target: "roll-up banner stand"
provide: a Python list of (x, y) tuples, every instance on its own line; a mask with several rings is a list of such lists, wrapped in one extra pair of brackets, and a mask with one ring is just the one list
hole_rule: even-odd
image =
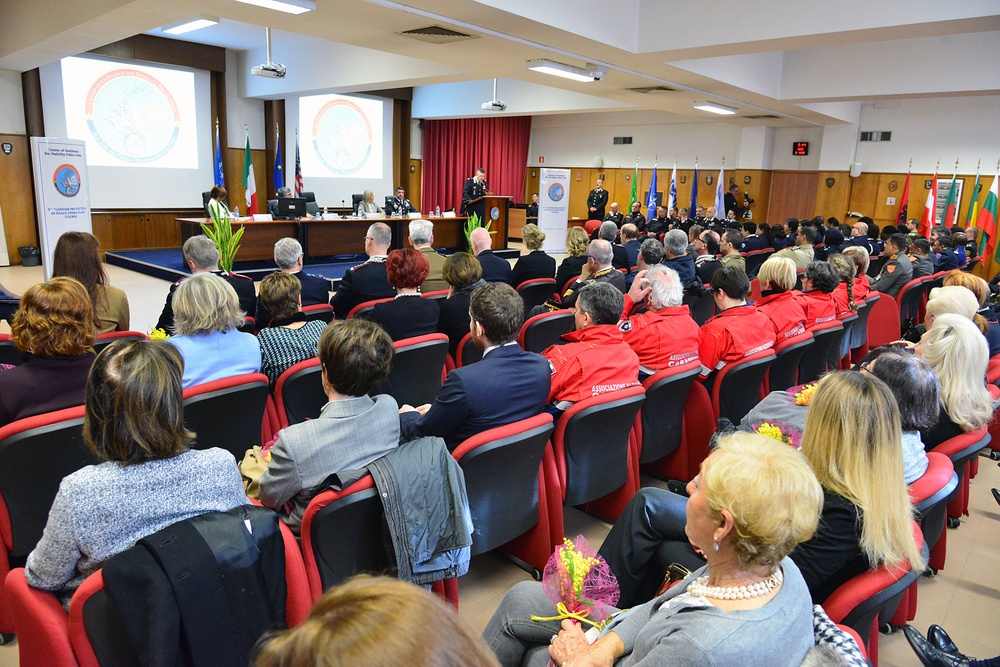
[(37, 218), (39, 225), (41, 253), (45, 280), (52, 278), (52, 261), (55, 245), (61, 235), (69, 231), (78, 231), (92, 233), (92, 224), (89, 194), (89, 184), (84, 140), (40, 137), (32, 137), (31, 142)]
[(566, 253), (566, 238), (568, 222), (568, 211), (570, 188), (570, 170), (558, 169), (540, 168), (540, 203), (538, 213), (538, 227), (547, 235), (543, 244), (543, 250), (549, 253)]

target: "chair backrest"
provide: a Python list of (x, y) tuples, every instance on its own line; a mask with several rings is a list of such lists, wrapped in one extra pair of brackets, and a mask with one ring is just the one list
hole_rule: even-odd
[(395, 354), (388, 377), (371, 390), (370, 395), (383, 394), (391, 395), (401, 406), (405, 404), (417, 406), (433, 402), (441, 387), (444, 367), (449, 348), (449, 340), (447, 335), (436, 333), (401, 340), (394, 342)]
[(914, 279), (904, 284), (896, 296), (896, 300), (899, 307), (900, 321), (901, 330), (905, 330), (916, 321), (918, 315), (921, 302), (925, 294), (924, 283), (929, 280), (929, 277), (923, 277)]
[(9, 334), (0, 334), (0, 364), (21, 365), (23, 362), (20, 355), (21, 353), (13, 343)]
[(713, 410), (718, 417), (726, 417), (734, 424), (739, 424), (742, 419), (758, 402), (759, 391), (766, 373), (776, 357), (774, 350), (767, 350), (728, 364), (723, 367), (714, 380), (712, 390), (712, 398)]
[(483, 351), (478, 348), (473, 340), (470, 332), (463, 337), (459, 344), (456, 352), (457, 356), (456, 363), (459, 367), (471, 364), (480, 361), (483, 356)]
[(564, 483), (564, 504), (579, 505), (599, 498), (625, 485), (628, 480), (629, 438), (634, 421), (645, 398), (642, 386), (637, 386), (588, 398), (572, 406), (560, 417), (554, 438), (557, 466), (561, 466), (560, 476)]
[(646, 398), (642, 406), (637, 422), (641, 430), (641, 441), (640, 464), (659, 460), (677, 450), (681, 443), (684, 409), (686, 399), (692, 385), (700, 372), (700, 363), (696, 361), (657, 372), (643, 382)]
[(811, 332), (807, 331), (795, 336), (778, 342), (774, 349), (776, 357), (769, 370), (769, 391), (782, 391), (798, 384), (798, 371), (802, 358), (814, 343), (814, 338)]
[(834, 321), (812, 327), (809, 331), (814, 335), (813, 347), (802, 357), (799, 368), (799, 383), (806, 383), (814, 381), (829, 370), (836, 370), (837, 366), (830, 368), (830, 356), (839, 354), (840, 344), (844, 335), (844, 328), (840, 321)]
[(315, 304), (302, 307), (301, 311), (306, 317), (307, 321), (319, 320), (328, 323), (332, 322), (334, 318), (334, 311), (331, 305), (325, 304)]
[(228, 450), (240, 462), (246, 450), (261, 443), (262, 422), (269, 393), (268, 379), (266, 375), (256, 373), (231, 377), (184, 389), (184, 417), (187, 428), (195, 433), (197, 437), (194, 447), (198, 449), (217, 447)]
[(932, 452), (927, 453), (928, 467), (921, 477), (908, 485), (908, 490), (923, 536), (924, 541), (932, 552), (945, 529), (948, 499), (955, 491), (959, 484), (959, 478), (950, 459), (942, 453)]
[(981, 257), (977, 257), (968, 261), (965, 267), (962, 269), (967, 272), (973, 272), (975, 268), (979, 265), (981, 261)]
[(138, 331), (117, 331), (101, 334), (98, 336), (94, 346), (95, 353), (99, 353), (105, 348), (115, 342), (122, 340), (145, 340), (148, 338), (146, 334)]
[(323, 389), (321, 379), (322, 367), (318, 356), (295, 364), (282, 373), (275, 386), (274, 394), (279, 424), (282, 428), (311, 419), (317, 418), (328, 399)]
[(526, 281), (520, 284), (516, 290), (521, 297), (524, 303), (524, 312), (529, 313), (531, 309), (543, 303), (550, 298), (556, 287), (556, 282), (554, 278), (539, 278)]
[(888, 260), (888, 255), (884, 254), (871, 258), (866, 274), (871, 278), (875, 278), (877, 277)]
[(853, 329), (856, 327), (860, 316), (856, 313), (852, 313), (839, 319), (844, 329), (837, 347), (831, 348), (828, 354), (828, 369), (832, 371), (840, 368), (842, 359), (850, 354), (850, 341)]
[(559, 292), (560, 297), (565, 295), (571, 285), (577, 281), (580, 277), (580, 274), (575, 274), (577, 275), (570, 276), (562, 286)]
[(987, 425), (948, 439), (934, 447), (931, 451), (946, 455), (953, 463), (957, 473), (962, 474), (961, 467), (990, 443), (991, 439)]
[(586, 222), (584, 227), (587, 234), (590, 235), (600, 228), (603, 221), (594, 219), (591, 219)]
[(900, 322), (898, 306), (895, 300), (887, 295), (876, 295), (868, 297), (869, 309), (867, 332), (868, 337), (867, 341), (870, 348), (878, 347), (899, 339), (901, 335)]
[(244, 324), (238, 327), (238, 331), (245, 333), (249, 333), (255, 336), (258, 332), (255, 318), (248, 315), (244, 317)]
[(688, 294), (684, 295), (682, 302), (690, 308), (691, 316), (700, 327), (712, 317), (716, 314), (716, 306), (713, 294), (710, 290), (707, 290), (700, 295)]
[(359, 204), (363, 201), (363, 194), (352, 194), (352, 211), (356, 213), (358, 209)]
[(433, 300), (439, 304), (448, 298), (449, 290), (445, 289), (446, 290), (437, 290), (420, 294), (423, 299), (429, 299)]
[(202, 195), (203, 205), (203, 209), (207, 217), (212, 217), (208, 207), (211, 197), (211, 191), (205, 191), (201, 193)]
[(302, 191), (300, 194), (301, 197), (305, 199), (307, 203), (316, 203), (315, 193), (311, 191)]
[(774, 253), (774, 249), (767, 249), (748, 253), (745, 257), (745, 271), (748, 276), (755, 275), (757, 274), (762, 264)]
[(881, 297), (877, 292), (864, 301), (858, 303), (857, 315), (858, 319), (852, 327), (850, 333), (850, 349), (855, 350), (867, 344), (868, 340), (868, 321), (871, 314), (873, 305)]
[(552, 415), (544, 413), (534, 417), (483, 432), (464, 441), (452, 453), (464, 472), (468, 498), (474, 525), (472, 555), (480, 554), (498, 547), (516, 538), (538, 523), (539, 519), (538, 487), (540, 467), (545, 449), (554, 430)]
[(371, 300), (357, 304), (348, 313), (348, 319), (356, 317), (363, 317), (373, 309), (376, 304), (393, 300), (393, 297)]
[(750, 282), (750, 300), (755, 301), (759, 300), (762, 296), (761, 291), (760, 280), (758, 277), (754, 277)]
[(518, 341), (523, 350), (541, 353), (547, 347), (560, 343), (562, 335), (571, 332), (574, 327), (574, 314), (569, 310), (559, 310), (554, 312), (544, 313), (529, 318), (520, 329)]

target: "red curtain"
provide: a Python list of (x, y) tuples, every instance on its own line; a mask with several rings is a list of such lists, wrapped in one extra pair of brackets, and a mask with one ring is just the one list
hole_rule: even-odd
[(423, 134), (423, 158), (421, 208), (426, 211), (439, 206), (443, 210), (454, 208), (460, 211), (462, 191), (465, 180), (473, 176), (478, 167), (486, 168), (487, 182), (494, 194), (512, 197), (513, 202), (522, 203), (531, 126), (531, 116), (435, 120), (425, 120)]

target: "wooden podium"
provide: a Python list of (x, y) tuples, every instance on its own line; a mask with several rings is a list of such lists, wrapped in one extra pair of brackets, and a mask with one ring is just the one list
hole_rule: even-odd
[(508, 209), (511, 197), (503, 196), (487, 195), (467, 202), (466, 213), (470, 218), (473, 213), (478, 215), (484, 227), (487, 221), (491, 222), (489, 231), (497, 233), (491, 234), (492, 244), (492, 249), (507, 249)]

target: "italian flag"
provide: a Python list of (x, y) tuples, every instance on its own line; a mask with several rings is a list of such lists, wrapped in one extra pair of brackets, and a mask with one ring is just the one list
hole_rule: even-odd
[(258, 201), (252, 162), (251, 152), (248, 133), (246, 137), (242, 184), (245, 190), (246, 214), (250, 216), (258, 213)]
[(936, 195), (938, 183), (938, 175), (936, 170), (928, 194), (924, 212), (921, 221), (918, 232), (922, 236), (929, 239), (931, 229), (935, 226), (936, 206)]
[(1000, 169), (996, 174), (991, 188), (987, 195), (979, 214), (976, 225), (980, 229), (982, 234), (988, 237), (986, 245), (986, 255), (990, 255), (996, 246), (996, 224), (998, 205), (998, 180), (1000, 180)]

